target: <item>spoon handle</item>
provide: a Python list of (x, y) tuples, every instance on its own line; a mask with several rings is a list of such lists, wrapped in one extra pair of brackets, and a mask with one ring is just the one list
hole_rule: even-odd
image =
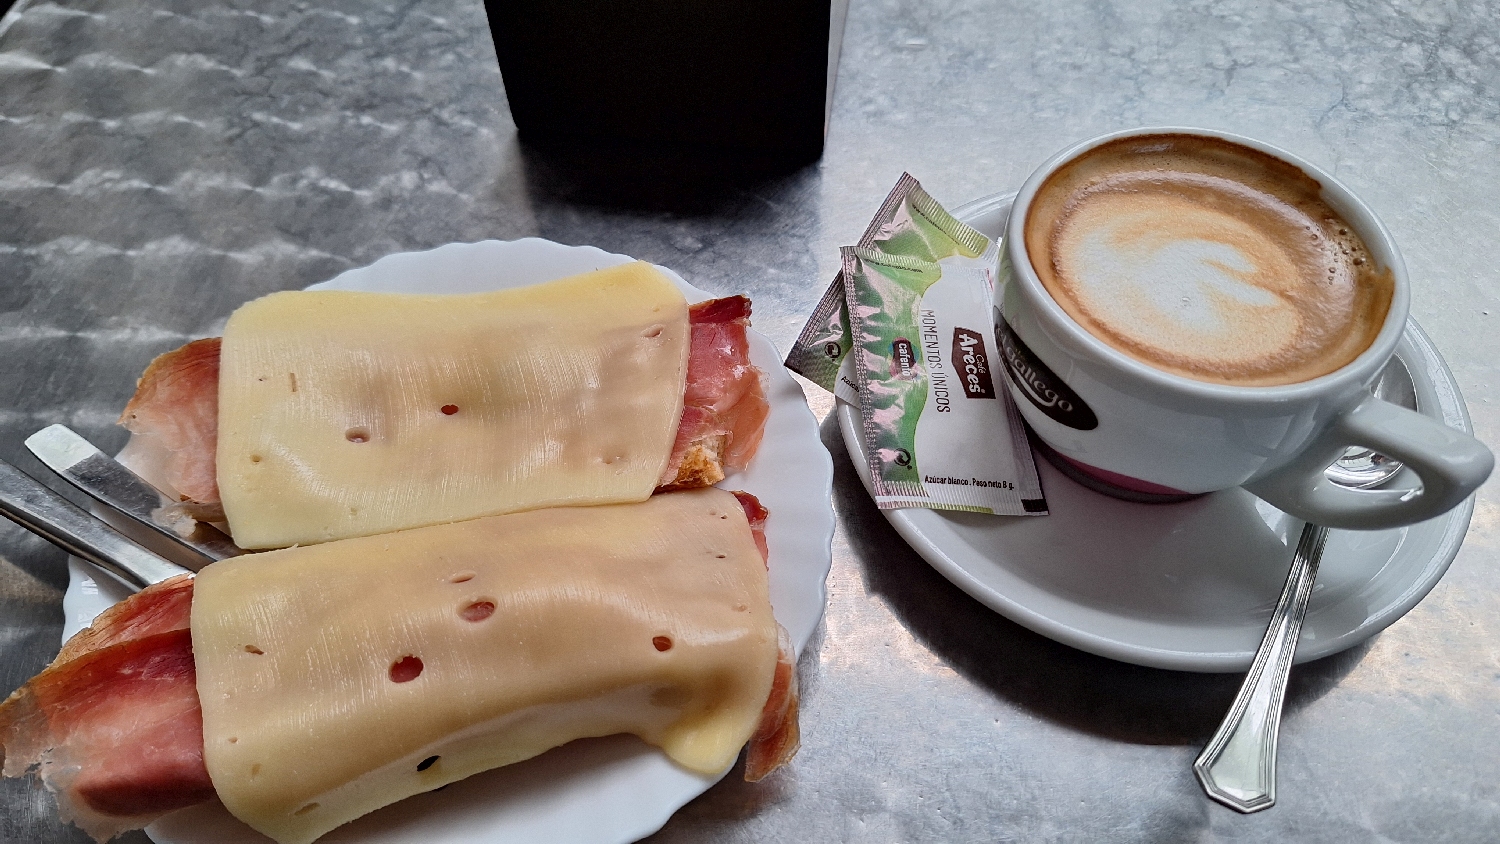
[(1275, 803), (1275, 763), (1281, 711), (1288, 679), (1300, 631), (1329, 529), (1308, 522), (1304, 527), (1286, 581), (1249, 672), (1223, 722), (1192, 767), (1209, 797), (1246, 814), (1268, 808)]

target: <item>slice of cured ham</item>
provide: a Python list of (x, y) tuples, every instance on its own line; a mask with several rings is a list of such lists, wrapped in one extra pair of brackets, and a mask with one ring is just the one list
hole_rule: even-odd
[[(779, 645), (778, 658), (770, 694), (764, 706), (759, 724), (746, 749), (745, 780), (757, 782), (787, 763), (800, 749), (800, 735), (798, 713), (799, 700), (794, 649), (786, 629), (778, 625)], [(770, 513), (754, 495), (736, 490), (735, 495), (744, 511), (762, 559), (769, 565), (768, 547), (764, 528)]]
[(128, 829), (140, 828), (165, 813), (209, 799), (214, 793), (202, 756), (202, 720), (196, 690), (189, 625), (192, 579), (186, 575), (154, 586), (112, 608), (68, 642), (51, 666), (0, 704), (0, 739), (6, 776), (20, 776), (34, 768), (57, 797), (61, 816), (102, 842)]
[[(148, 588), (105, 612), (67, 643), (51, 666), (0, 704), (0, 755), (6, 776), (20, 776), (34, 769), (57, 798), (61, 815), (102, 842), (126, 830), (142, 827), (164, 814), (214, 797), (215, 791), (204, 760), (204, 730), (190, 630), (194, 580), (185, 575)], [(785, 630), (778, 627), (778, 656), (769, 694), (745, 751), (745, 779), (755, 782), (789, 761), (798, 748), (797, 693), (793, 647)], [(763, 562), (767, 556), (764, 529), (768, 512), (752, 494), (736, 492)]]
[(800, 748), (800, 734), (798, 716), (799, 694), (793, 648), (787, 631), (778, 625), (779, 641), (778, 658), (771, 691), (763, 709), (758, 727), (746, 746), (744, 779), (756, 783), (787, 763)]
[[(706, 301), (690, 307), (691, 346), (682, 413), (673, 448), (660, 481), (659, 490), (696, 488), (716, 484), (730, 472), (745, 468), (758, 447), (769, 411), (760, 371), (750, 362), (747, 330), (752, 309), (749, 299), (741, 295)], [(215, 476), (218, 410), (219, 338), (194, 341), (151, 361), (119, 422), (134, 434), (122, 458), (148, 480), (181, 500), (167, 515), (175, 518), (185, 515), (204, 521), (223, 522)]]
[(129, 461), (154, 467), (157, 482), (181, 500), (213, 505), (219, 502), (215, 462), (218, 421), (218, 391), (221, 340), (215, 337), (196, 340), (154, 359), (139, 379), (136, 392), (122, 413), (118, 423), (132, 432)]
[(61, 665), (90, 652), (101, 651), (118, 644), (162, 633), (188, 629), (190, 616), (192, 585), (191, 578), (182, 575), (135, 594), (106, 610), (94, 619), (90, 627), (81, 630), (66, 642), (53, 662), (54, 666)]
[(769, 409), (759, 370), (749, 362), (747, 330), (752, 307), (749, 299), (742, 295), (701, 302), (690, 307), (691, 344), (683, 411), (671, 457), (661, 479), (662, 489), (679, 489), (711, 485), (725, 478), (726, 472), (744, 468), (759, 446)]

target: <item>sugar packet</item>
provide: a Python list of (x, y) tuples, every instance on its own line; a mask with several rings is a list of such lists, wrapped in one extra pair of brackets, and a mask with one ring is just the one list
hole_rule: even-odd
[[(905, 255), (928, 261), (995, 266), (997, 249), (988, 237), (952, 217), (909, 174), (904, 172), (855, 246), (876, 247), (888, 255)], [(841, 268), (825, 292), (787, 356), (784, 365), (851, 404), (858, 402), (858, 388), (847, 372), (840, 378), (840, 369), (851, 347), (845, 289), (845, 273)]]
[(945, 264), (870, 247), (844, 247), (842, 275), (852, 347), (851, 354), (874, 498), (880, 509), (919, 507), (1010, 515), (1046, 515), (1047, 507), (1023, 425), (1001, 375), (993, 370), (994, 283), (991, 269), (982, 265)]

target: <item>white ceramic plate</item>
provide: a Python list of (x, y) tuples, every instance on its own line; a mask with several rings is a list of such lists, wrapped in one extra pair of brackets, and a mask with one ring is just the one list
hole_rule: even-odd
[[(981, 603), (1044, 636), (1102, 656), (1153, 667), (1193, 671), (1242, 671), (1248, 668), (1285, 578), (1302, 523), (1241, 490), (1223, 491), (1183, 504), (1147, 505), (1124, 502), (1086, 490), (1037, 459), (1050, 516), (1006, 517), (916, 509), (882, 511), (890, 523), (930, 565)], [(1432, 589), (1455, 557), (1473, 513), (1473, 497), (1443, 516), (1408, 528), (1367, 532), (1331, 531), (1296, 653), (1299, 662), (1325, 657), (1363, 641), (1402, 617)], [(1396, 352), (1412, 374), (1421, 411), (1467, 433), (1472, 430), (1457, 384), (1428, 337), (1411, 321)], [(954, 214), (995, 239), (1002, 233), (1014, 193), (980, 199), (956, 209)], [(845, 444), (868, 490), (870, 481), (857, 408), (840, 402), (837, 411)]]
[[(501, 842), (578, 842), (582, 844), (619, 844), (640, 839), (658, 830), (676, 810), (720, 780), (679, 769), (663, 754), (630, 736), (576, 742), (526, 762), (475, 776), (438, 791), (412, 797), (331, 832), (319, 841), (371, 844), (497, 844)], [(834, 522), (831, 500), (832, 464), (800, 388), (782, 366), (779, 353), (767, 338), (751, 331), (751, 360), (766, 373), (771, 410), (762, 447), (747, 469), (726, 479), (720, 486), (753, 492), (771, 512), (766, 531), (769, 549), (771, 598), (776, 618), (788, 630), (800, 655), (824, 611)], [(425, 252), (390, 255), (367, 267), (349, 271), (314, 288), (394, 292), (461, 293), (521, 286), (628, 262), (630, 258), (589, 247), (570, 247), (539, 239), (449, 245)], [(234, 819), (215, 801), (175, 813), (148, 827), (148, 834), (160, 844), (262, 844), (269, 841)], [(88, 565), (73, 559), (65, 602), (67, 637), (126, 594), (108, 578), (95, 579)], [(664, 270), (692, 302), (712, 297)]]

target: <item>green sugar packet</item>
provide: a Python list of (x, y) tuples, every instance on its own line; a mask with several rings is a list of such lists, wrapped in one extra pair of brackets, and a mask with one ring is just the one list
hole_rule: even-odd
[(1023, 426), (1001, 375), (992, 369), (994, 288), (992, 272), (985, 266), (946, 265), (907, 255), (891, 255), (877, 248), (845, 247), (841, 252), (853, 367), (874, 500), (881, 509), (920, 507), (1011, 515), (1046, 515), (1047, 508)]
[[(994, 267), (996, 251), (989, 238), (953, 217), (925, 192), (911, 175), (904, 172), (855, 246), (876, 247), (887, 255), (903, 255), (931, 262), (971, 262)], [(845, 290), (846, 274), (841, 268), (825, 292), (787, 356), (784, 365), (848, 402), (857, 402), (857, 387), (850, 378), (839, 378), (840, 367), (851, 347)]]

